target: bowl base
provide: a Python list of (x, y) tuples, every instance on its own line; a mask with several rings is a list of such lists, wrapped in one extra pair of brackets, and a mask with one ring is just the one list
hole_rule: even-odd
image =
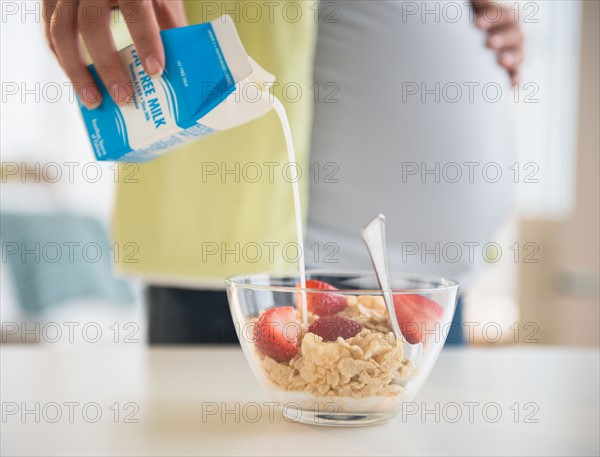
[(305, 410), (288, 406), (283, 406), (282, 411), (284, 416), (288, 422), (296, 422), (313, 425), (337, 427), (369, 426), (383, 423), (388, 421), (397, 415), (397, 412), (358, 413), (329, 413), (310, 410)]

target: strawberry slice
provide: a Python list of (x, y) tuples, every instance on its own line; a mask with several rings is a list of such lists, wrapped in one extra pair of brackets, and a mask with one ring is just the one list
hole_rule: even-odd
[(292, 359), (298, 353), (298, 342), (300, 327), (296, 317), (295, 309), (289, 306), (270, 308), (260, 315), (254, 326), (253, 335), (254, 342), (258, 350), (263, 354), (273, 359), (278, 362), (286, 362)]
[[(344, 295), (332, 293), (313, 293), (307, 292), (307, 310), (313, 314), (321, 316), (327, 316), (334, 315), (345, 309), (348, 306), (346, 298)], [(326, 282), (311, 279), (306, 281), (306, 289), (316, 289), (330, 291), (339, 290)], [(301, 303), (301, 296), (298, 292), (297, 297), (297, 303)], [(300, 283), (296, 287), (301, 288)]]
[(322, 337), (324, 341), (336, 341), (339, 336), (345, 339), (353, 337), (363, 329), (363, 325), (361, 323), (339, 316), (322, 316), (309, 326), (308, 332), (309, 332)]
[(440, 321), (443, 315), (443, 308), (436, 302), (422, 295), (410, 294), (404, 295), (393, 295), (396, 316), (402, 332), (404, 336), (409, 343), (414, 344), (421, 342), (425, 342), (426, 336), (426, 331), (434, 331), (436, 322)]

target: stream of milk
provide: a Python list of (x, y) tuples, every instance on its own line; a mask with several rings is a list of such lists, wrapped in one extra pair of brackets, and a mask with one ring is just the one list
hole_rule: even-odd
[(302, 290), (300, 293), (301, 299), (302, 320), (304, 325), (308, 325), (307, 313), (306, 286), (306, 278), (305, 265), (303, 228), (300, 199), (298, 166), (296, 160), (295, 150), (290, 126), (285, 109), (281, 102), (277, 98), (273, 97), (269, 100), (279, 118), (282, 127), (287, 149), (288, 159), (291, 164), (296, 165), (291, 167), (294, 171), (292, 178), (291, 176), (294, 209), (295, 213), (296, 236), (299, 249), (299, 260), (298, 264), (299, 268), (300, 283)]

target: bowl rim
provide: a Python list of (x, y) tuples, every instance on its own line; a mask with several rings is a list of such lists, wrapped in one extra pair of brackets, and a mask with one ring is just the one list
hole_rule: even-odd
[[(322, 294), (332, 294), (331, 290), (304, 288), (285, 286), (278, 286), (246, 283), (241, 281), (255, 277), (282, 278), (297, 277), (299, 273), (258, 272), (231, 276), (225, 279), (225, 283), (227, 287), (234, 287), (243, 289), (258, 290), (274, 292), (297, 292), (301, 291)], [(440, 283), (440, 287), (431, 287), (407, 289), (391, 289), (390, 292), (394, 295), (401, 295), (419, 293), (436, 293), (460, 289), (460, 285), (456, 280), (438, 276), (418, 273), (391, 271), (389, 277), (399, 279), (404, 278), (421, 280), (425, 282), (436, 283)], [(306, 275), (315, 274), (333, 276), (346, 276), (350, 275), (361, 276), (375, 276), (375, 272), (371, 270), (329, 269), (306, 269)], [(357, 295), (381, 295), (385, 290), (379, 289), (337, 289), (334, 293)]]

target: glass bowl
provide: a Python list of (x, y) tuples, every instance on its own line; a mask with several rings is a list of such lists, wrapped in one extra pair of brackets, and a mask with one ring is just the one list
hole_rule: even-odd
[(272, 400), (281, 408), (287, 420), (320, 425), (369, 425), (389, 420), (401, 411), (402, 403), (413, 398), (427, 378), (450, 331), (456, 304), (459, 285), (452, 280), (413, 274), (391, 273), (390, 278), (395, 311), (403, 334), (399, 339), (394, 336), (382, 295), (374, 273), (346, 271), (308, 271), (307, 276), (307, 289), (300, 289), (298, 275), (255, 274), (226, 279), (229, 305), (243, 351), (255, 375)]

